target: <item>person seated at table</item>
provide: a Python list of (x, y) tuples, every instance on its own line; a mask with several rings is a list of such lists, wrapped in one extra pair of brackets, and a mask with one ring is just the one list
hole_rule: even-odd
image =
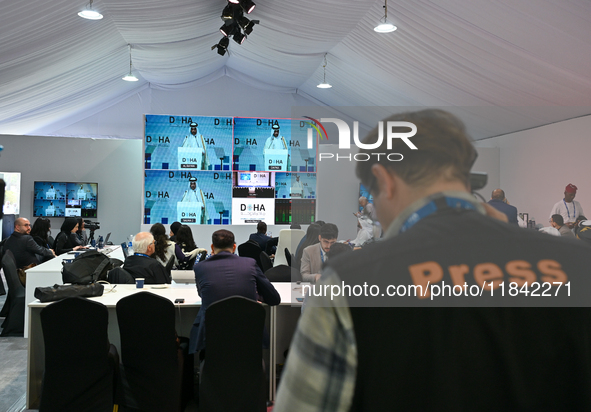
[(194, 263), (196, 257), (199, 253), (206, 252), (206, 249), (198, 248), (195, 243), (190, 226), (182, 225), (178, 230), (176, 236), (176, 244), (175, 255), (178, 263), (176, 267), (180, 270), (188, 270), (192, 269), (192, 262)]
[(78, 222), (76, 218), (70, 217), (65, 219), (63, 224), (62, 224), (60, 233), (57, 236), (54, 243), (54, 249), (57, 255), (60, 255), (72, 251), (76, 251), (82, 249), (87, 249), (82, 244), (76, 233), (78, 229)]
[[(38, 217), (32, 227), (30, 235), (32, 236), (34, 241), (42, 248), (51, 249), (54, 242), (54, 239), (50, 236), (50, 232), (51, 224), (49, 219), (44, 217)], [(45, 256), (41, 254), (38, 254), (37, 257), (40, 262), (44, 262), (52, 258), (54, 256)]]
[(164, 266), (166, 266), (170, 258), (175, 255), (175, 247), (176, 245), (174, 241), (170, 240), (166, 234), (166, 231), (164, 225), (160, 223), (156, 223), (150, 228), (150, 232), (153, 236), (155, 241), (155, 251), (153, 257)]
[[(280, 295), (259, 268), (254, 259), (235, 255), (236, 246), (234, 234), (230, 231), (222, 229), (212, 233), (212, 256), (205, 261), (194, 266), (196, 285), (198, 293), (202, 300), (202, 305), (194, 322), (191, 334), (189, 353), (204, 350), (206, 346), (205, 315), (207, 309), (212, 303), (231, 296), (242, 296), (257, 301), (261, 301), (271, 306), (279, 304), (281, 300)], [(203, 357), (203, 351), (200, 356), (201, 361)]]
[(53, 250), (46, 247), (39, 246), (30, 235), (31, 231), (31, 226), (29, 220), (25, 218), (16, 218), (14, 225), (14, 231), (8, 239), (6, 239), (4, 246), (4, 250), (10, 250), (14, 256), (17, 268), (23, 268), (32, 264), (36, 264), (40, 263), (38, 256), (49, 258), (56, 256)]
[(141, 232), (134, 236), (132, 243), (134, 254), (127, 257), (124, 262), (123, 267), (134, 279), (141, 278), (145, 278), (145, 284), (171, 284), (171, 278), (166, 272), (164, 266), (157, 261), (153, 256), (155, 251), (155, 243), (153, 235), (148, 232)]
[(176, 242), (176, 234), (181, 226), (182, 225), (180, 222), (176, 221), (170, 225), (170, 229), (169, 238), (171, 241)]
[(79, 218), (77, 219), (78, 223), (78, 229), (76, 233), (82, 245), (88, 245), (88, 237), (85, 228), (85, 222), (83, 218)]

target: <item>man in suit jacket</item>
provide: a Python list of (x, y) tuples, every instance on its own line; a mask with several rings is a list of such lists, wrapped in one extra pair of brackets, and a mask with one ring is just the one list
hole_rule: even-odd
[(151, 257), (155, 251), (155, 242), (152, 234), (148, 232), (139, 232), (134, 238), (132, 242), (133, 249), (135, 253), (127, 257), (124, 262), (123, 267), (134, 279), (139, 278), (145, 278), (145, 284), (170, 284), (172, 279), (160, 262)]
[(492, 193), (491, 200), (487, 203), (489, 204), (499, 211), (507, 215), (509, 223), (518, 224), (517, 215), (517, 211), (516, 207), (509, 205), (506, 201), (505, 194), (503, 190), (499, 189), (495, 189)]
[(338, 230), (337, 226), (331, 223), (326, 223), (321, 228), (319, 237), (320, 243), (309, 246), (304, 249), (301, 261), (300, 271), (304, 282), (316, 282), (319, 278), (323, 263), (327, 260), (327, 254), (334, 243), (336, 243), (338, 236)]
[(30, 235), (31, 227), (29, 220), (25, 218), (16, 218), (14, 225), (14, 232), (5, 240), (4, 250), (11, 250), (14, 256), (17, 268), (23, 268), (33, 263), (38, 265), (40, 262), (37, 256), (42, 256), (47, 258), (51, 258), (55, 256), (54, 250), (39, 246)]
[(267, 229), (267, 224), (261, 220), (257, 225), (257, 233), (254, 233), (249, 236), (249, 240), (256, 241), (260, 247), (262, 251), (266, 251), (267, 246), (267, 242), (273, 238), (266, 235)]
[(231, 231), (221, 229), (212, 234), (212, 256), (194, 267), (197, 290), (202, 299), (202, 304), (193, 325), (190, 342), (189, 353), (205, 350), (205, 314), (208, 306), (217, 301), (235, 295), (242, 296), (254, 300), (262, 301), (270, 305), (278, 305), (280, 301), (280, 296), (274, 287), (264, 275), (253, 259), (235, 255), (236, 245), (234, 235)]

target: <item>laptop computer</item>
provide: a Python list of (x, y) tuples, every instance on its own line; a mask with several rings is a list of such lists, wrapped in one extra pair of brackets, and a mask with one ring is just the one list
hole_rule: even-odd
[(106, 237), (104, 241), (105, 246), (108, 245), (112, 245), (112, 243), (109, 243), (110, 235), (111, 237), (111, 232), (109, 232)]
[(124, 255), (124, 258), (127, 258), (129, 253), (128, 248), (128, 244), (126, 242), (122, 242), (124, 243), (121, 243), (121, 247)]

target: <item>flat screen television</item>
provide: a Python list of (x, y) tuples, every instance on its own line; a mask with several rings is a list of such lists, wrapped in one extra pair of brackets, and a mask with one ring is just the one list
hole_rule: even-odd
[(70, 217), (97, 218), (98, 183), (80, 182), (55, 182), (39, 181), (34, 183), (33, 217)]
[(270, 224), (288, 224), (294, 219), (298, 219), (298, 223), (308, 223), (315, 213), (316, 197), (317, 135), (311, 124), (303, 119), (156, 115), (145, 115), (144, 163), (144, 224), (162, 223), (166, 225), (176, 221), (186, 224), (219, 225), (238, 224), (257, 224), (260, 220)]

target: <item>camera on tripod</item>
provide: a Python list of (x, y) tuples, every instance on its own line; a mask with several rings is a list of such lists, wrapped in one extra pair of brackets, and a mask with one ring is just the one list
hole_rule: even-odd
[(85, 228), (91, 231), (92, 232), (97, 231), (95, 230), (100, 229), (100, 222), (96, 222), (88, 220), (84, 220)]

